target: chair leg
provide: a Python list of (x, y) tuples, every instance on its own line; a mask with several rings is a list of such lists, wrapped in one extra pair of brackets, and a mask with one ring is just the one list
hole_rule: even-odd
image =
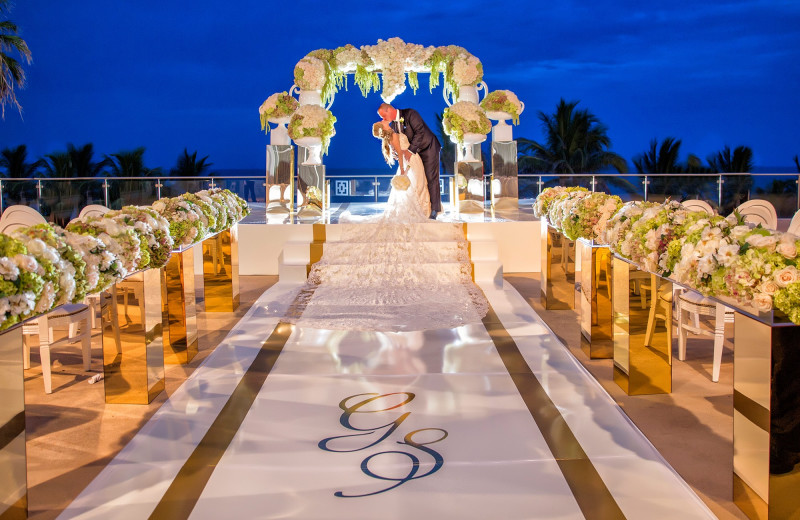
[[(645, 339), (644, 344), (646, 346), (650, 346), (651, 341), (654, 331), (656, 324), (656, 311), (657, 301), (651, 297), (651, 303), (648, 320)], [(642, 298), (644, 301), (644, 289), (642, 292)]]
[(725, 315), (725, 306), (718, 304), (716, 306), (715, 330), (714, 337), (714, 347), (712, 371), (712, 382), (718, 382), (721, 368), (721, 361), (723, 350)]
[(28, 335), (23, 335), (23, 369), (26, 370), (30, 368), (30, 346), (29, 342)]
[(43, 336), (40, 336), (40, 354), (45, 393), (48, 394), (52, 393), (51, 367), (50, 344), (46, 341), (43, 340)]
[(684, 321), (687, 317), (686, 311), (684, 310), (679, 301), (678, 306), (678, 317), (677, 315), (678, 323), (678, 359), (685, 362), (686, 348), (687, 332), (684, 326)]
[(80, 322), (81, 326), (81, 339), (84, 371), (89, 371), (91, 367), (91, 319), (88, 315), (85, 319)]

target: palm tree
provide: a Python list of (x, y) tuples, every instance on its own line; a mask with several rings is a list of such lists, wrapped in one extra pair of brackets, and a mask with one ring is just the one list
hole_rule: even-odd
[(627, 172), (627, 163), (620, 155), (610, 151), (611, 141), (607, 134), (607, 127), (601, 123), (598, 118), (585, 109), (575, 110), (579, 101), (567, 102), (562, 98), (556, 107), (555, 113), (551, 115), (540, 111), (538, 115), (545, 132), (545, 144), (523, 138), (518, 139), (522, 155), (519, 160), (520, 168), (534, 171), (560, 173), (593, 173), (605, 168), (611, 167), (622, 173)]
[[(18, 29), (14, 23), (8, 20), (0, 20), (0, 113), (4, 120), (6, 104), (16, 107), (21, 114), (22, 109), (15, 92), (16, 88), (24, 88), (26, 81), (26, 76), (19, 59), (14, 58), (8, 50), (18, 54), (20, 59), (28, 64), (31, 63), (32, 55), (25, 41), (17, 35)], [(10, 0), (0, 0), (0, 14), (6, 14), (10, 7)]]
[[(42, 163), (41, 159), (31, 163), (27, 163), (27, 150), (26, 145), (20, 145), (15, 148), (6, 148), (0, 151), (0, 165), (4, 170), (1, 176), (11, 179), (29, 179), (35, 177)], [(34, 181), (17, 181), (5, 183), (3, 189), (3, 194), (8, 196), (10, 203), (23, 203), (22, 199), (31, 200), (35, 199)]]
[(800, 173), (800, 162), (798, 159), (798, 155), (794, 155), (794, 160), (798, 173)]
[(76, 177), (95, 177), (101, 175), (108, 162), (107, 158), (97, 162), (94, 161), (94, 149), (92, 143), (88, 143), (79, 148), (70, 143), (67, 146), (67, 152), (71, 160), (73, 175)]
[[(145, 151), (143, 146), (130, 151), (120, 151), (105, 157), (105, 161), (109, 166), (109, 175), (113, 177), (126, 177), (141, 178), (151, 176), (158, 176), (162, 173), (160, 168), (151, 169), (144, 166), (143, 156)], [(121, 207), (126, 204), (142, 204), (154, 195), (155, 184), (151, 181), (127, 179), (110, 181), (110, 186), (108, 191), (109, 207)]]
[(41, 159), (31, 163), (27, 163), (27, 148), (25, 144), (12, 148), (6, 148), (0, 151), (0, 167), (4, 168), (2, 175), (6, 178), (31, 178), (35, 176), (42, 163)]
[(46, 177), (53, 178), (69, 178), (73, 177), (73, 165), (71, 155), (67, 152), (55, 152), (45, 155), (45, 156), (43, 165)]
[(646, 173), (677, 173), (682, 171), (682, 167), (678, 163), (679, 152), (681, 144), (681, 140), (670, 137), (666, 137), (659, 147), (658, 142), (655, 138), (650, 143), (650, 149), (634, 158), (633, 162), (637, 172), (641, 174)]
[(191, 177), (206, 176), (209, 172), (207, 171), (214, 163), (207, 163), (208, 156), (204, 157), (198, 161), (197, 158), (197, 150), (190, 155), (185, 147), (183, 154), (179, 156), (176, 166), (170, 170), (170, 176)]
[(715, 173), (748, 173), (752, 171), (753, 167), (753, 153), (752, 149), (746, 146), (740, 146), (736, 147), (732, 154), (729, 146), (725, 146), (722, 150), (714, 154), (708, 156), (707, 161)]

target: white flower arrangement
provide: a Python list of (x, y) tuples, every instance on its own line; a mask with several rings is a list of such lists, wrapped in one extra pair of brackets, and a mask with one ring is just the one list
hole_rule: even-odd
[(386, 41), (379, 39), (376, 45), (363, 47), (372, 62), (372, 70), (381, 70), (382, 87), (381, 96), (384, 102), (390, 103), (396, 96), (403, 93), (406, 89), (405, 76), (406, 46), (402, 39), (394, 37)]
[(327, 154), (328, 145), (331, 137), (335, 135), (335, 131), (334, 124), (337, 120), (330, 111), (318, 105), (304, 105), (299, 107), (292, 117), (288, 129), (289, 136), (293, 139), (298, 139), (304, 137), (318, 137), (322, 139), (323, 149)]
[(522, 111), (522, 105), (515, 93), (509, 90), (496, 90), (487, 94), (480, 104), (481, 108), (488, 112), (503, 112), (509, 114), (512, 120), (515, 125), (519, 124), (519, 115)]
[(278, 120), (287, 118), (292, 115), (299, 105), (298, 101), (286, 91), (270, 95), (259, 108), (259, 113), (262, 130), (268, 133), (270, 129), (269, 122), (274, 122)]
[(491, 123), (485, 114), (484, 110), (480, 108), (477, 104), (467, 101), (460, 101), (445, 109), (443, 115), (443, 124), (445, 133), (449, 136), (454, 137), (458, 143), (463, 143), (463, 138), (465, 133), (487, 134), (491, 131)]
[(306, 56), (297, 63), (294, 70), (294, 81), (301, 90), (321, 91), (325, 84), (327, 77), (326, 63), (316, 57)]
[(478, 58), (472, 55), (458, 55), (453, 61), (453, 71), (452, 78), (455, 83), (460, 86), (472, 86), (476, 85), (482, 80), (483, 76), (482, 64)]

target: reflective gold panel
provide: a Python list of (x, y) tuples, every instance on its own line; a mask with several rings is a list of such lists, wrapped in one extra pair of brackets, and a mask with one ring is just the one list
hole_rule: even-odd
[(233, 312), (239, 305), (239, 270), (238, 247), (238, 228), (235, 224), (229, 229), (203, 241), (202, 245), (203, 257), (204, 299), (206, 312)]
[(789, 324), (777, 324), (772, 326), (736, 312), (734, 322), (734, 461), (734, 502), (751, 518), (800, 518), (800, 411), (800, 327)]
[(492, 141), (492, 148), (491, 202), (494, 209), (499, 210), (510, 209), (515, 210), (519, 209), (518, 190), (518, 182), (517, 145), (516, 141), (502, 142)]
[[(483, 170), (483, 163), (479, 161), (460, 161), (456, 163), (456, 196), (459, 206), (458, 211), (461, 213), (476, 213), (483, 214), (484, 210), (485, 194)], [(474, 145), (480, 150), (479, 145)], [(479, 151), (476, 157), (480, 157)]]
[(107, 403), (138, 404), (147, 404), (164, 389), (164, 350), (162, 336), (161, 270), (149, 269), (130, 276), (101, 295), (101, 304), (103, 335), (104, 383)]
[(581, 339), (581, 346), (586, 355), (592, 359), (613, 359), (613, 340), (612, 325), (610, 252), (608, 247), (595, 245), (590, 241), (579, 239), (576, 244), (581, 260), (579, 305), (580, 309)]
[(26, 444), (23, 363), (23, 343), (22, 326), (18, 325), (0, 333), (0, 518), (27, 518)]
[(168, 364), (179, 364), (188, 363), (198, 352), (198, 335), (195, 293), (194, 250), (190, 248), (180, 252), (173, 253), (168, 263), (162, 270), (162, 292), (164, 361)]
[(574, 308), (575, 294), (575, 243), (569, 240), (556, 229), (546, 224), (546, 220), (542, 218), (541, 239), (541, 257), (542, 261), (541, 272), (541, 302), (545, 309), (552, 310), (562, 310)]
[(271, 214), (278, 213), (289, 213), (293, 211), (294, 187), (294, 147), (290, 145), (266, 145), (266, 185), (267, 203), (266, 212)]
[(324, 251), (324, 246), (326, 239), (326, 228), (324, 224), (312, 224), (312, 230), (313, 240), (310, 245), (309, 263), (307, 266), (307, 274), (311, 272), (311, 267), (322, 258)]
[(639, 270), (633, 265), (617, 257), (612, 257), (612, 286), (614, 381), (629, 395), (639, 395), (671, 392), (672, 329), (672, 283), (652, 274)]

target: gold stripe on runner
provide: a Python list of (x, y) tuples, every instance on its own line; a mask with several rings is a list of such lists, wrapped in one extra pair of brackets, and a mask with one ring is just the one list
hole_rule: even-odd
[(529, 367), (514, 340), (507, 331), (490, 305), (488, 314), (483, 319), (484, 326), (492, 339), (505, 366), (559, 466), (585, 518), (589, 520), (604, 520), (625, 519), (624, 515), (592, 463), (561, 414)]
[(189, 517), (219, 461), (239, 429), (295, 326), (284, 323), (279, 323), (264, 344), (208, 431), (187, 460), (150, 516), (151, 519), (184, 519)]

